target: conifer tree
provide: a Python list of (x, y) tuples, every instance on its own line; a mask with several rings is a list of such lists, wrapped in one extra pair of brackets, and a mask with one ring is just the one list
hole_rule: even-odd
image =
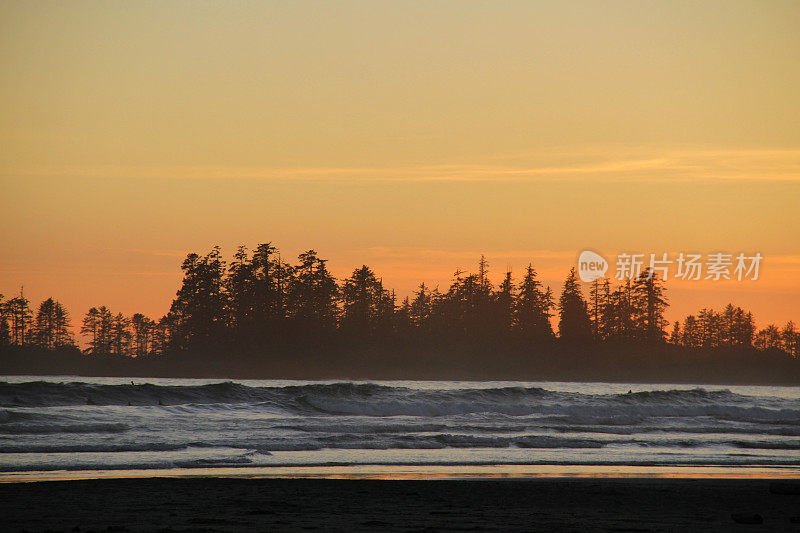
[(559, 301), (559, 336), (562, 340), (572, 342), (587, 342), (591, 337), (591, 325), (586, 305), (576, 274), (574, 266), (566, 278)]

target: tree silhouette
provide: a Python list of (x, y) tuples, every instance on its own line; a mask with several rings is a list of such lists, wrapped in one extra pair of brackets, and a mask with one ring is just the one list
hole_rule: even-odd
[(697, 318), (693, 315), (688, 315), (685, 319), (683, 325), (683, 330), (681, 334), (681, 344), (686, 347), (695, 348), (699, 347), (701, 344), (701, 336)]
[(606, 277), (602, 279), (598, 278), (592, 282), (589, 293), (588, 312), (591, 320), (592, 332), (594, 339), (600, 340), (604, 338), (603, 317), (603, 312), (609, 301), (609, 281)]
[(11, 332), (8, 320), (8, 314), (6, 305), (3, 301), (3, 296), (4, 295), (0, 294), (0, 347), (9, 345), (11, 342)]
[(427, 326), (431, 316), (432, 308), (432, 299), (430, 291), (423, 282), (419, 285), (418, 290), (414, 292), (414, 298), (411, 304), (409, 314), (412, 325), (421, 329)]
[(793, 321), (789, 321), (780, 331), (782, 349), (791, 356), (796, 358), (800, 357), (800, 332), (798, 332)]
[(130, 355), (130, 348), (132, 337), (131, 333), (129, 329), (130, 324), (130, 320), (121, 313), (119, 313), (112, 319), (111, 340), (111, 354), (118, 356), (126, 356)]
[(544, 290), (542, 284), (538, 281), (536, 271), (531, 263), (526, 267), (526, 272), (519, 287), (515, 305), (514, 325), (525, 340), (539, 341), (552, 339), (554, 335), (550, 321), (554, 307), (555, 307), (549, 287)]
[(311, 329), (317, 331), (330, 331), (336, 327), (338, 315), (337, 300), (339, 291), (336, 281), (326, 268), (326, 261), (319, 258), (315, 250), (310, 250), (298, 256), (298, 264), (294, 269), (294, 274), (289, 281), (288, 296), (290, 315), (299, 325), (303, 329)]
[(150, 353), (152, 347), (153, 333), (154, 326), (152, 321), (141, 313), (135, 313), (130, 320), (132, 331), (133, 355), (136, 357), (143, 357)]
[(170, 343), (175, 348), (185, 350), (204, 350), (222, 341), (227, 327), (226, 296), (223, 290), (223, 281), (225, 266), (219, 247), (214, 247), (211, 252), (202, 258), (193, 253), (188, 255), (181, 267), (184, 272), (182, 285), (171, 305), (170, 312), (173, 328)]
[(384, 311), (385, 290), (370, 268), (365, 265), (355, 270), (350, 277), (345, 280), (342, 289), (342, 300), (343, 306), (342, 310), (341, 327), (348, 335), (362, 335), (367, 336), (375, 330)]
[(575, 268), (572, 267), (565, 281), (559, 301), (559, 335), (561, 339), (571, 342), (585, 343), (591, 339), (591, 325), (587, 310), (587, 306), (577, 279)]
[(780, 331), (776, 325), (772, 324), (758, 331), (754, 339), (754, 344), (756, 348), (764, 351), (771, 350), (778, 350), (782, 349), (782, 341)]
[(492, 310), (490, 320), (490, 325), (494, 338), (502, 338), (510, 334), (512, 330), (514, 322), (516, 290), (513, 282), (511, 270), (507, 270), (503, 279), (497, 290), (492, 297)]
[(680, 326), (680, 321), (675, 321), (671, 332), (669, 338), (668, 342), (673, 345), (681, 345), (682, 333)]
[(664, 340), (665, 335), (664, 329), (668, 323), (663, 316), (667, 306), (667, 301), (662, 280), (658, 278), (657, 274), (646, 268), (635, 281), (633, 288), (634, 305), (637, 311), (637, 327), (645, 341), (653, 343)]
[(33, 324), (33, 314), (29, 304), (29, 300), (20, 292), (20, 296), (8, 300), (5, 305), (6, 314), (10, 323), (11, 342), (16, 345), (23, 346), (30, 343)]
[(105, 305), (98, 308), (91, 308), (84, 317), (81, 332), (83, 335), (91, 337), (88, 343), (87, 353), (94, 355), (107, 355), (112, 354), (113, 348), (113, 326), (114, 318), (110, 310)]
[[(138, 312), (129, 317), (103, 306), (89, 308), (79, 329), (85, 340), (85, 352), (93, 356), (135, 357), (148, 361), (208, 364), (223, 355), (236, 358), (243, 369), (251, 361), (286, 363), (305, 354), (326, 354), (334, 366), (364, 348), (396, 358), (398, 349), (405, 350), (400, 360), (424, 361), (425, 354), (450, 354), (454, 363), (484, 368), (491, 354), (528, 354), (527, 362), (542, 364), (542, 353), (568, 354), (581, 352), (591, 342), (599, 353), (625, 354), (643, 344), (664, 344), (658, 351), (678, 357), (699, 357), (695, 352), (742, 354), (757, 350), (783, 353), (787, 357), (800, 358), (800, 334), (792, 321), (780, 328), (772, 324), (756, 332), (753, 314), (730, 303), (719, 313), (709, 307), (673, 323), (669, 337), (665, 331), (666, 289), (663, 280), (646, 269), (635, 279), (627, 279), (614, 287), (607, 278), (593, 281), (586, 301), (574, 267), (566, 277), (556, 308), (551, 288), (542, 285), (531, 263), (517, 285), (508, 269), (495, 289), (490, 279), (488, 261), (481, 255), (475, 274), (457, 270), (445, 292), (421, 283), (410, 297), (399, 297), (365, 264), (338, 284), (314, 249), (301, 253), (293, 266), (284, 261), (272, 243), (262, 243), (251, 254), (245, 246), (238, 247), (228, 267), (217, 246), (204, 256), (191, 252), (182, 263), (183, 279), (167, 314), (155, 321)], [(6, 301), (0, 294), (0, 348), (12, 351), (24, 346), (26, 351), (51, 351), (73, 346), (68, 313), (60, 303), (49, 297), (40, 303), (34, 319), (28, 300), (21, 295)], [(550, 320), (558, 309), (558, 339), (554, 335)], [(547, 351), (536, 346), (547, 342)]]
[(58, 302), (49, 298), (40, 304), (36, 315), (33, 332), (34, 342), (41, 347), (48, 349), (54, 349), (72, 345), (73, 341), (71, 333), (69, 329), (69, 315), (65, 308)]
[(603, 310), (601, 320), (604, 339), (616, 342), (634, 341), (639, 335), (636, 327), (637, 311), (634, 300), (633, 287), (630, 279), (626, 279), (624, 283), (612, 291), (606, 300)]

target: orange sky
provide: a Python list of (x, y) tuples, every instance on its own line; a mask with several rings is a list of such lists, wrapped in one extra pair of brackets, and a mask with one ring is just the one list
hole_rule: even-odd
[(404, 296), (420, 281), (445, 285), (456, 268), (473, 268), (481, 252), (488, 256), (495, 280), (510, 266), (518, 273), (532, 260), (548, 284), (559, 285), (581, 250), (593, 249), (612, 259), (618, 252), (762, 253), (762, 277), (756, 282), (670, 282), (671, 318), (731, 301), (754, 311), (760, 324), (800, 319), (800, 124), (800, 9), (796, 2), (534, 2), (131, 3), (79, 2), (63, 3), (0, 2), (0, 291), (14, 295), (22, 284), (34, 303), (51, 295), (63, 301), (77, 318), (90, 306), (104, 304), (124, 313), (164, 314), (178, 286), (182, 256), (220, 244), (228, 255), (237, 245), (273, 241), (289, 258), (313, 246), (340, 277), (365, 262)]

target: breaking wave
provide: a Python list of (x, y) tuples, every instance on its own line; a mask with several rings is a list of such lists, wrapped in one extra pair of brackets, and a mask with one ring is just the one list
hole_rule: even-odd
[[(559, 417), (566, 423), (597, 426), (636, 425), (654, 417), (709, 417), (714, 419), (775, 424), (800, 425), (800, 404), (797, 400), (775, 399), (769, 402), (724, 390), (691, 389), (687, 390), (660, 390), (607, 395), (555, 392), (536, 387), (509, 387), (454, 389), (416, 389), (368, 383), (343, 383), (295, 385), (276, 387), (254, 387), (232, 382), (198, 385), (113, 385), (76, 382), (57, 383), (39, 381), (26, 383), (0, 383), (0, 406), (8, 408), (67, 406), (144, 406), (230, 409), (244, 406), (274, 413), (304, 416), (427, 417), (431, 418), (484, 413), (512, 417), (535, 415)], [(0, 411), (0, 425), (11, 423), (9, 411)]]
[(578, 384), (572, 393), (534, 386), (460, 385), (373, 383), (269, 383), (265, 386), (232, 382), (201, 384), (177, 380), (166, 384), (115, 384), (84, 382), (0, 382), (0, 472), (57, 469), (115, 468), (131, 464), (139, 468), (192, 468), (300, 464), (317, 462), (389, 461), (474, 463), (484, 461), (508, 464), (584, 463), (635, 464), (796, 464), (800, 443), (800, 398), (743, 394), (747, 389), (706, 388), (649, 390), (619, 394), (601, 386)]

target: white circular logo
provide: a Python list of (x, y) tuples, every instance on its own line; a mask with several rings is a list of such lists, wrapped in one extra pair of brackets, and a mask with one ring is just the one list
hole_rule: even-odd
[(591, 282), (604, 276), (608, 269), (608, 262), (601, 255), (589, 250), (585, 250), (581, 252), (578, 261), (578, 271), (580, 279), (584, 282)]

